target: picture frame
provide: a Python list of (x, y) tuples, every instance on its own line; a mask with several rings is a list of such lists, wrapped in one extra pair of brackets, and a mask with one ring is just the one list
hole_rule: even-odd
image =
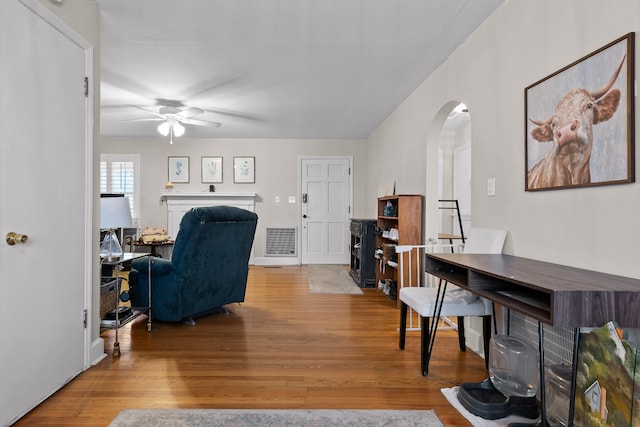
[(201, 159), (201, 179), (202, 183), (223, 183), (223, 158), (219, 157), (203, 156)]
[(386, 181), (388, 182), (383, 182), (379, 184), (378, 189), (378, 197), (380, 197), (391, 196), (395, 194), (395, 181)]
[(189, 183), (189, 178), (190, 174), (189, 167), (189, 156), (168, 156), (168, 181), (175, 183)]
[(234, 183), (255, 183), (255, 157), (251, 156), (245, 156), (241, 157), (234, 157)]
[(634, 33), (629, 33), (525, 88), (525, 191), (551, 190), (628, 183), (635, 182), (634, 111), (633, 79), (634, 75)]

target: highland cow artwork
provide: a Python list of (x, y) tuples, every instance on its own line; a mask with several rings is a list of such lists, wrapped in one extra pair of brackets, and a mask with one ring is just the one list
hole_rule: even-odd
[(634, 165), (634, 149), (633, 72), (634, 33), (630, 33), (525, 89), (525, 152), (526, 158), (525, 191), (558, 189), (633, 182), (635, 178)]

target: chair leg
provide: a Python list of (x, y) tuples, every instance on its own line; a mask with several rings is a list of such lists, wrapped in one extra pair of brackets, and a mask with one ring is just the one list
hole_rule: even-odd
[[(428, 317), (421, 317), (421, 367), (422, 375), (425, 376), (428, 374), (428, 367), (431, 353), (429, 348), (431, 341), (434, 337), (430, 337), (430, 323)], [(435, 330), (434, 333), (435, 336)]]
[(462, 316), (458, 316), (457, 319), (457, 324), (458, 336), (460, 351), (465, 352), (466, 350), (466, 340), (465, 336), (464, 317)]
[(489, 357), (490, 341), (492, 333), (491, 322), (492, 316), (483, 316), (483, 338), (484, 350), (485, 364), (487, 371), (489, 368)]
[(406, 327), (407, 316), (408, 306), (403, 301), (401, 304), (400, 316), (399, 337), (399, 349), (403, 351), (405, 347)]

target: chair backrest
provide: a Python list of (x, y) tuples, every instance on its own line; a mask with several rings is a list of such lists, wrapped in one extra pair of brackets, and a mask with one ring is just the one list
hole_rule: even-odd
[(469, 254), (501, 254), (502, 252), (507, 233), (506, 230), (500, 230), (481, 228), (471, 228), (467, 236), (462, 252)]
[[(244, 209), (228, 206), (194, 207), (183, 216), (178, 234), (176, 238), (171, 261), (172, 269), (183, 282), (183, 298), (181, 302), (183, 306), (183, 316), (190, 316), (208, 309), (230, 303), (243, 301), (245, 294), (249, 260), (258, 218), (256, 214)], [(212, 305), (214, 301), (218, 305)]]

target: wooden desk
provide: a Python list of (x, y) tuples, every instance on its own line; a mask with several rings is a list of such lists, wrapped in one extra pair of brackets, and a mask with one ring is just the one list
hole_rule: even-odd
[(428, 253), (426, 263), (426, 271), (431, 274), (520, 313), (553, 326), (568, 327), (599, 327), (610, 321), (614, 321), (622, 328), (640, 328), (640, 280), (508, 255), (460, 254), (434, 254)]
[[(426, 272), (438, 277), (444, 281), (452, 283), (503, 306), (538, 320), (540, 383), (545, 385), (544, 356), (544, 339), (542, 323), (562, 327), (573, 327), (575, 333), (569, 416), (569, 426), (573, 425), (579, 327), (599, 327), (612, 320), (624, 328), (640, 328), (640, 280), (508, 255), (466, 254), (436, 254), (426, 253)], [(536, 425), (547, 426), (546, 417), (545, 386), (539, 389), (541, 404), (541, 421)]]

